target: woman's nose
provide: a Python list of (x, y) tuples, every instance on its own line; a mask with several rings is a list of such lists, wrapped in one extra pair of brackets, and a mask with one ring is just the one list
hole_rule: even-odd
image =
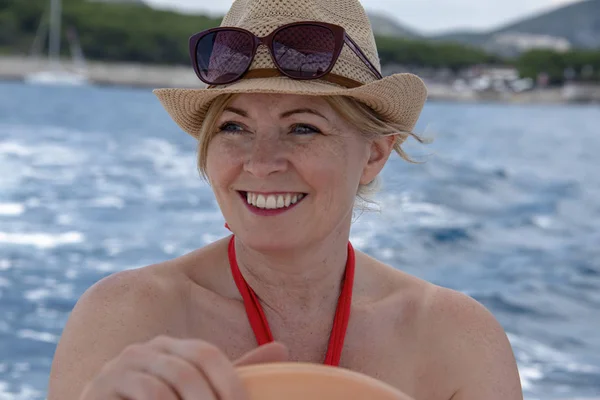
[(282, 172), (286, 170), (288, 165), (288, 161), (282, 143), (276, 138), (271, 137), (262, 138), (254, 140), (244, 163), (244, 170), (260, 178), (263, 178), (277, 172)]

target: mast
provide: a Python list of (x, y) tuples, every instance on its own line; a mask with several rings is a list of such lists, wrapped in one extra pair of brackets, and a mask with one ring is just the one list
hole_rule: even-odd
[(59, 63), (60, 54), (61, 30), (61, 0), (51, 0), (50, 23), (49, 46), (49, 59), (50, 63), (55, 65)]

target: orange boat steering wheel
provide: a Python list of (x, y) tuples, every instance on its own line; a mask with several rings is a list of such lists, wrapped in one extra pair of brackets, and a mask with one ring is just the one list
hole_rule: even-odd
[(349, 399), (382, 400), (412, 400), (411, 398), (389, 385), (363, 374), (340, 368), (315, 364), (303, 363), (274, 363), (239, 367), (237, 370), (250, 395), (250, 400), (336, 400)]

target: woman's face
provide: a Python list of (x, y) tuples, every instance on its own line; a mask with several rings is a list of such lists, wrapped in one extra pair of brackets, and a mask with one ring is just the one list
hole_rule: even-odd
[(244, 94), (235, 97), (218, 120), (218, 130), (209, 145), (207, 159), (207, 175), (223, 214), (230, 227), (247, 245), (258, 250), (281, 250), (310, 244), (349, 227), (355, 197), (360, 184), (366, 184), (373, 180), (382, 168), (390, 153), (393, 140), (382, 138), (385, 143), (383, 149), (375, 144), (381, 139), (370, 142), (338, 115), (325, 100), (317, 97), (294, 95)]

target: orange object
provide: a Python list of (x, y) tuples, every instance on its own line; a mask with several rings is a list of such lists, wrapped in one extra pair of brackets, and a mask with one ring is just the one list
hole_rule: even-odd
[(345, 369), (317, 364), (303, 363), (272, 363), (240, 367), (237, 370), (249, 393), (251, 400), (344, 400), (348, 399), (367, 400), (414, 400), (393, 387), (366, 375)]

